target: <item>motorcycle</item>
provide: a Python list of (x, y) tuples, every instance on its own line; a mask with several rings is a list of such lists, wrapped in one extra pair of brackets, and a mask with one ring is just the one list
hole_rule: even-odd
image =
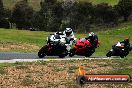
[[(48, 41), (48, 44), (44, 46), (39, 50), (38, 54), (39, 58), (42, 58), (46, 56), (60, 56), (58, 57), (63, 58), (68, 55), (67, 45), (66, 47), (65, 43), (63, 43), (59, 41), (54, 42), (50, 41), (49, 43)], [(64, 41), (64, 39), (61, 40)]]
[(86, 56), (84, 57), (89, 57), (95, 52), (95, 48), (93, 48), (91, 43), (89, 42), (90, 41), (84, 38), (79, 38), (72, 49), (70, 51), (69, 56), (71, 57), (75, 55)]
[(122, 58), (126, 57), (129, 53), (130, 49), (125, 49), (125, 47), (123, 46), (114, 46), (116, 45), (112, 46), (112, 48), (106, 55), (107, 57), (116, 56), (120, 56)]

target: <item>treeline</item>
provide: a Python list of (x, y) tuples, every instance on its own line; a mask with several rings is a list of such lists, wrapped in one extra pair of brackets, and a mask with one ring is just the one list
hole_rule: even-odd
[(110, 5), (106, 3), (102, 3), (95, 5), (89, 2), (79, 2), (76, 0), (64, 0), (60, 2), (61, 1), (53, 0), (42, 0), (40, 3), (40, 7), (41, 7), (39, 11), (36, 11), (29, 5), (28, 0), (22, 0), (17, 2), (11, 10), (4, 8), (2, 0), (0, 0), (0, 27), (3, 28), (10, 28), (14, 25), (16, 25), (16, 28), (21, 30), (22, 29), (30, 30), (49, 31), (60, 31), (64, 29), (66, 27), (70, 27), (74, 29), (74, 31), (84, 31), (86, 32), (92, 30), (93, 27), (104, 26), (112, 27), (118, 25), (120, 22), (125, 21), (129, 21), (132, 16), (132, 0), (119, 0), (119, 2), (117, 5), (113, 6)]

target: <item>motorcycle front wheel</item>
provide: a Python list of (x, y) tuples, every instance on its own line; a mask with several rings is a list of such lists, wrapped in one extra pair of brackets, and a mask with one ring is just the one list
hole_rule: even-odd
[(42, 58), (46, 56), (47, 55), (43, 52), (47, 49), (47, 46), (43, 46), (39, 51), (38, 54), (39, 58)]
[(39, 59), (40, 58), (42, 58), (46, 55), (42, 52), (38, 52)]
[(112, 55), (112, 51), (109, 51), (106, 55), (107, 57), (111, 57)]

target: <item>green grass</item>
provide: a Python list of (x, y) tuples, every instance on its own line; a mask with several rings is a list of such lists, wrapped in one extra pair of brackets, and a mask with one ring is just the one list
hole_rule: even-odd
[[(110, 5), (114, 5), (118, 3), (119, 0), (78, 0), (81, 1), (92, 2), (93, 4), (97, 4), (105, 2), (105, 3), (109, 3)], [(32, 6), (35, 10), (39, 10), (40, 8), (40, 1), (42, 0), (28, 0), (30, 6)], [(10, 8), (14, 8), (13, 7), (17, 1), (21, 1), (19, 0), (3, 0), (4, 4), (4, 6), (7, 6), (5, 7), (12, 9)], [(58, 0), (61, 1), (63, 0)]]
[(49, 32), (39, 32), (37, 31), (33, 32), (24, 30), (20, 30), (10, 29), (12, 30), (6, 29), (0, 29), (0, 42), (8, 42), (23, 43), (34, 44), (40, 46), (41, 46), (46, 43), (46, 37), (51, 33)]
[[(23, 43), (35, 45), (41, 47), (45, 44), (46, 44), (46, 37), (52, 32), (48, 32), (32, 31), (23, 30), (7, 29), (0, 29), (0, 42), (7, 42), (8, 45), (8, 42), (19, 43), (23, 44)], [(104, 56), (108, 51), (110, 48), (111, 50), (111, 46), (119, 41), (121, 41), (127, 37), (130, 37), (130, 43), (132, 43), (132, 26), (130, 26), (126, 27), (113, 29), (107, 31), (97, 32), (96, 34), (98, 35), (100, 43), (100, 47), (96, 49), (96, 53), (94, 53), (95, 56), (102, 55)], [(86, 37), (88, 35), (86, 34), (79, 34), (75, 33), (75, 36), (78, 38)], [(132, 56), (131, 52), (129, 55), (130, 56)], [(16, 49), (16, 51), (14, 50), (16, 53), (17, 51)], [(23, 50), (22, 52), (24, 52)]]
[(118, 1), (120, 0), (78, 0), (81, 1), (92, 2), (93, 4), (106, 3), (111, 4), (109, 5), (114, 5), (118, 4)]

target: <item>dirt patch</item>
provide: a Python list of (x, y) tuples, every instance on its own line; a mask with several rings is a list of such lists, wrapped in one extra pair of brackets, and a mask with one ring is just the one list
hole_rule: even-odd
[(40, 48), (38, 46), (24, 43), (23, 44), (19, 43), (6, 42), (2, 43), (4, 42), (0, 42), (0, 51), (4, 51), (2, 52), (8, 51), (6, 52), (11, 51), (23, 51), (27, 52), (30, 51), (28, 52), (37, 50)]
[[(5, 74), (0, 75), (0, 86), (3, 88), (50, 88), (48, 87), (57, 88), (81, 88), (78, 84), (77, 86), (75, 79), (76, 79), (76, 75), (78, 70), (78, 66), (80, 65), (80, 61), (73, 62), (63, 61), (51, 61), (47, 62), (35, 62), (31, 64), (21, 64), (13, 66), (8, 67), (3, 70), (7, 73)], [(86, 66), (84, 67), (89, 69), (91, 67), (87, 67), (90, 65), (92, 67), (89, 71), (88, 69), (87, 72), (89, 74), (100, 74), (107, 73), (110, 71), (112, 71), (116, 69), (114, 68), (106, 63), (107, 62), (95, 62), (94, 60), (94, 64), (90, 64), (93, 63), (92, 60), (90, 62), (86, 62), (82, 61), (81, 66), (83, 62), (84, 65)], [(121, 84), (87, 84), (82, 87), (84, 88), (112, 88), (119, 88), (124, 85)], [(130, 85), (127, 86), (131, 86), (131, 83)]]

